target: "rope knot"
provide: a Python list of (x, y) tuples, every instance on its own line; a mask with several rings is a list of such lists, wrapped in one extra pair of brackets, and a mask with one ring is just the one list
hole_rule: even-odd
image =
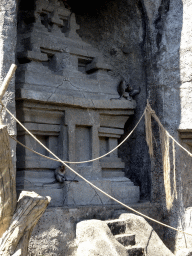
[(148, 100), (147, 99), (146, 111), (147, 111), (152, 115), (156, 114), (155, 113), (155, 112), (151, 107)]

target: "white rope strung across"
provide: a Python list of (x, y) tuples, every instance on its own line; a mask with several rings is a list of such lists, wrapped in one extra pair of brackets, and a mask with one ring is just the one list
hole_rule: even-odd
[(152, 116), (162, 129), (165, 130), (165, 131), (170, 138), (181, 148), (191, 157), (192, 157), (192, 153), (191, 153), (185, 148), (171, 135), (164, 127), (158, 117), (155, 112), (151, 107), (149, 103), (147, 102), (146, 110), (150, 112), (151, 112), (151, 114)]
[[(142, 213), (123, 203), (105, 192), (96, 186), (81, 175), (72, 168), (69, 166), (56, 155), (51, 151), (42, 143), (24, 126), (22, 124), (8, 109), (4, 106), (6, 110), (21, 126), (25, 130), (43, 147), (58, 160), (65, 166), (74, 173), (91, 186), (100, 192), (114, 201), (118, 203), (128, 209), (138, 214), (143, 217), (161, 225), (176, 231), (182, 233), (192, 236), (192, 234), (186, 232), (175, 228), (163, 223), (156, 220)], [(2, 105), (2, 102), (1, 103)]]
[[(103, 155), (93, 159), (89, 160), (76, 162), (64, 161), (65, 163), (72, 164), (76, 164), (92, 162), (100, 159), (105, 157), (106, 156), (110, 154), (119, 148), (131, 135), (135, 130), (141, 121), (143, 117), (145, 114), (146, 109), (145, 109), (142, 115), (137, 123), (130, 133), (125, 137), (125, 139), (114, 148), (110, 151)], [(59, 162), (58, 160), (44, 155), (34, 150), (29, 148), (14, 138), (10, 135), (9, 135), (12, 139), (25, 148), (36, 154), (41, 156), (47, 159)], [(37, 139), (35, 136), (33, 137)]]
[(59, 160), (46, 156), (30, 148), (23, 144), (19, 141), (9, 134), (9, 137), (19, 144), (23, 147), (32, 152), (36, 154), (49, 160), (56, 161), (57, 162), (61, 162)]

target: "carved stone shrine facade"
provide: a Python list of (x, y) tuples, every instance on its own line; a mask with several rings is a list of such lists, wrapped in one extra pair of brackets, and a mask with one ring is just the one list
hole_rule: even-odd
[[(63, 160), (73, 162), (83, 161), (95, 158), (106, 153), (118, 145), (118, 140), (124, 133), (124, 126), (129, 117), (134, 114), (136, 103), (133, 99), (127, 100), (123, 98), (119, 100), (113, 99), (119, 97), (117, 90), (118, 80), (110, 75), (111, 66), (105, 62), (103, 55), (95, 48), (81, 39), (76, 31), (80, 28), (76, 22), (75, 14), (65, 7), (62, 1), (44, 1), (36, 0), (34, 7), (34, 13), (26, 16), (25, 8), (20, 8), (19, 11), (18, 32), (17, 57), (19, 62), (16, 78), (16, 101), (17, 117), (38, 139)], [(67, 181), (62, 184), (55, 182), (54, 171), (60, 164), (37, 155), (18, 145), (17, 150), (17, 186), (18, 192), (22, 190), (32, 190), (42, 195), (52, 196), (51, 206), (105, 205), (116, 204), (112, 200), (91, 188), (87, 183), (74, 175), (70, 170), (65, 171)], [(137, 203), (140, 196), (139, 187), (134, 185), (125, 175), (123, 171), (125, 166), (124, 162), (118, 156), (117, 150), (98, 161), (88, 163), (70, 164), (72, 168), (106, 192), (125, 203)], [(27, 146), (47, 156), (52, 156), (44, 149), (18, 125), (18, 140)]]

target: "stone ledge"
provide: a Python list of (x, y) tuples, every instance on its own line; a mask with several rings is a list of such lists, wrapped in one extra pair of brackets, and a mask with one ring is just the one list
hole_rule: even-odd
[(31, 90), (20, 89), (16, 90), (16, 100), (28, 100), (40, 102), (48, 102), (54, 104), (68, 105), (71, 106), (83, 108), (102, 109), (113, 109), (111, 110), (118, 109), (122, 109), (127, 110), (136, 108), (136, 104), (135, 100), (127, 101), (129, 100), (118, 100), (112, 101), (108, 99), (96, 100), (97, 99), (81, 98), (75, 97), (62, 95), (58, 94), (41, 92), (39, 90), (38, 92)]
[(180, 137), (182, 141), (190, 146), (192, 146), (192, 128), (182, 128), (182, 127), (178, 129), (178, 131), (180, 135)]

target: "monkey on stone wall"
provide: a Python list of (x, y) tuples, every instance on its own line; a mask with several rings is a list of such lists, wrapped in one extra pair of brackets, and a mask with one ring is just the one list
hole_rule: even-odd
[(55, 169), (54, 173), (55, 179), (55, 181), (49, 183), (45, 183), (42, 185), (46, 185), (53, 184), (60, 182), (58, 183), (64, 183), (66, 181), (74, 182), (78, 182), (78, 180), (72, 179), (74, 180), (69, 180), (65, 177), (66, 167), (63, 165)]
[(65, 171), (65, 166), (63, 166), (65, 165), (61, 166), (54, 170), (56, 171), (54, 173), (56, 181), (58, 181), (60, 183), (64, 183), (62, 182), (66, 181), (65, 173), (66, 169)]
[(123, 97), (129, 100), (132, 100), (131, 96), (132, 97), (133, 97), (140, 93), (141, 89), (139, 86), (139, 90), (133, 89), (132, 88), (127, 82), (126, 84), (126, 81), (122, 79), (119, 84), (118, 83), (117, 90), (118, 92), (120, 97), (118, 98), (110, 98), (113, 99), (121, 99)]
[(55, 172), (54, 175), (55, 173), (55, 178), (57, 182), (62, 183), (65, 181), (77, 182), (79, 181), (72, 179), (74, 180), (69, 180), (65, 177), (66, 167), (63, 165), (61, 166), (56, 169), (55, 168)]
[(119, 84), (118, 83), (117, 90), (118, 92), (120, 97), (118, 98), (110, 98), (113, 99), (121, 99), (123, 97), (127, 99), (131, 100), (131, 99), (128, 92), (125, 91), (128, 89), (128, 85), (125, 80), (122, 79)]

